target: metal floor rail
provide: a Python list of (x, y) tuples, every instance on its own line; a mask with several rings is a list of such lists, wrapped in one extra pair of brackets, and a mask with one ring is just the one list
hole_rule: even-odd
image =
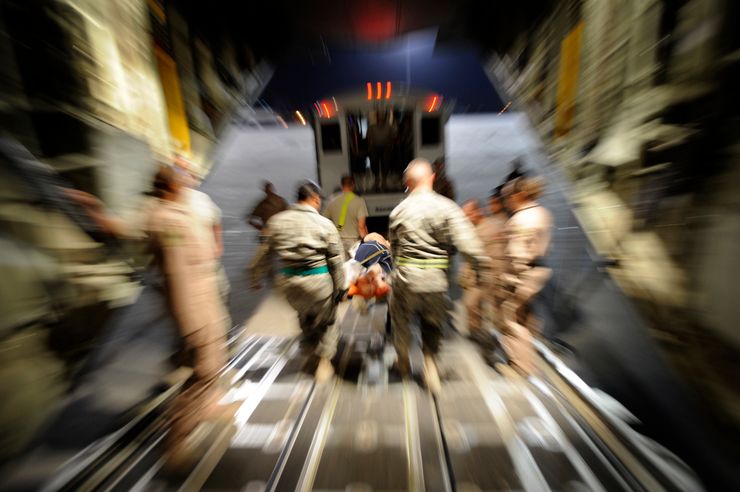
[(231, 389), (226, 397), (241, 402), (234, 425), (215, 429), (211, 447), (190, 473), (179, 477), (163, 472), (160, 443), (165, 431), (155, 416), (124, 428), (105, 452), (83, 457), (84, 464), (71, 469), (62, 485), (45, 490), (205, 490), (209, 491), (358, 490), (524, 490), (528, 491), (573, 490), (615, 491), (702, 490), (694, 474), (668, 451), (634, 431), (625, 421), (602, 404), (601, 397), (561, 363), (545, 344), (538, 343), (540, 376), (525, 378), (506, 366), (489, 367), (478, 352), (478, 347), (460, 336), (448, 340), (438, 358), (443, 390), (434, 398), (418, 381), (402, 380), (391, 370), (382, 349), (386, 306), (376, 305), (366, 315), (350, 310), (342, 321), (343, 338), (334, 361), (338, 377), (329, 383), (318, 385), (301, 369), (305, 361), (295, 340), (255, 336), (247, 339), (230, 366)]

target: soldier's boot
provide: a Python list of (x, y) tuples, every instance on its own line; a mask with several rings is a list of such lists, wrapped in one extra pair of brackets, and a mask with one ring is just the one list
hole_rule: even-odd
[(435, 395), (439, 394), (441, 390), (441, 384), (436, 364), (432, 355), (430, 354), (425, 354), (424, 359), (424, 368), (423, 375), (425, 384), (431, 393)]
[(319, 361), (318, 365), (314, 374), (315, 379), (317, 383), (323, 383), (329, 381), (335, 374), (333, 366), (330, 360), (326, 358), (322, 357)]
[(411, 376), (411, 366), (408, 351), (400, 349), (396, 346), (396, 359), (393, 365), (394, 369), (398, 372), (402, 379), (405, 379)]
[(398, 358), (394, 364), (394, 367), (401, 377), (403, 379), (410, 377), (411, 373), (411, 369), (410, 362), (408, 358)]
[(212, 424), (208, 422), (201, 422), (193, 430), (174, 445), (171, 444), (165, 455), (164, 471), (167, 475), (176, 476), (187, 476), (202, 458), (207, 451), (209, 439), (209, 435), (212, 429)]
[(205, 419), (220, 423), (231, 423), (233, 422), (238, 411), (244, 402), (242, 401), (235, 401), (230, 403), (224, 404), (219, 403), (219, 404), (209, 410), (204, 416)]

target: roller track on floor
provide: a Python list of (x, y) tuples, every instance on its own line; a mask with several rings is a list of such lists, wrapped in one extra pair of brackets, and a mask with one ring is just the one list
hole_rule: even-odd
[[(633, 430), (626, 422), (625, 412), (581, 381), (542, 343), (538, 343), (540, 375), (526, 378), (504, 365), (487, 366), (478, 346), (458, 335), (451, 336), (438, 358), (443, 390), (435, 397), (416, 380), (399, 378), (392, 370), (384, 335), (386, 305), (376, 305), (364, 314), (349, 309), (341, 322), (343, 337), (334, 361), (338, 376), (328, 383), (317, 384), (302, 369), (306, 361), (294, 339), (250, 335), (233, 346), (234, 357), (222, 374), (231, 386), (225, 400), (241, 402), (234, 423), (216, 425), (200, 430), (207, 433), (207, 448), (195, 466), (178, 474), (165, 470), (162, 451), (166, 429), (164, 408), (180, 388), (176, 383), (147, 404), (130, 424), (74, 458), (44, 490), (227, 491), (303, 491), (440, 490), (613, 491), (702, 490), (693, 473), (671, 453)], [(420, 353), (411, 363), (418, 368)]]

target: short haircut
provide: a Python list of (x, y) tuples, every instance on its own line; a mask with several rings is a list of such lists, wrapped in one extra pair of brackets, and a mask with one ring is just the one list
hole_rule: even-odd
[(350, 175), (343, 175), (341, 178), (341, 186), (343, 187), (350, 186), (354, 186), (355, 182), (354, 178)]
[(296, 194), (297, 198), (297, 201), (304, 201), (315, 195), (321, 196), (321, 190), (319, 186), (314, 182), (309, 180), (305, 180), (299, 184)]
[(491, 190), (489, 197), (489, 199), (496, 199), (501, 200), (503, 192), (503, 189), (504, 185), (502, 184)]
[(412, 178), (416, 179), (423, 176), (427, 174), (433, 174), (434, 170), (432, 164), (428, 160), (421, 158), (416, 158), (409, 163), (404, 172), (404, 179)]
[(165, 194), (173, 191), (176, 181), (178, 177), (177, 173), (172, 166), (161, 166), (155, 176), (153, 184), (153, 196), (160, 198), (164, 197)]
[(513, 181), (512, 186), (512, 193), (524, 192), (530, 199), (535, 200), (541, 196), (544, 188), (544, 180), (538, 176), (522, 176)]

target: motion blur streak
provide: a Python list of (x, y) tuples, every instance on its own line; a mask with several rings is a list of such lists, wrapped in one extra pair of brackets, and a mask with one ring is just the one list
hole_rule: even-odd
[[(145, 0), (0, 0), (0, 490), (291, 490), (312, 484), (322, 490), (482, 489), (735, 490), (740, 482), (740, 305), (737, 294), (740, 275), (740, 2), (731, 0), (335, 0), (317, 1)], [(302, 210), (326, 230), (314, 258), (301, 258), (304, 220), (284, 233), (293, 240), (259, 282), (244, 272), (258, 253), (274, 246), (271, 227), (296, 198), (300, 182), (309, 198)], [(333, 364), (307, 356), (305, 346), (334, 335), (321, 333), (335, 314), (339, 342)], [(316, 315), (306, 297), (279, 295), (287, 280), (316, 289), (325, 309)], [(417, 180), (440, 195), (398, 221)], [(341, 244), (346, 287), (325, 259)], [(374, 248), (385, 263), (365, 267), (361, 253)], [(430, 243), (400, 252), (399, 242), (412, 236)], [(409, 362), (397, 359), (403, 338), (408, 338)], [(478, 239), (485, 252), (460, 257)], [(408, 280), (408, 293), (385, 278)], [(395, 299), (397, 308), (394, 323), (385, 315)], [(417, 316), (403, 334), (404, 315)]]
[(296, 110), (295, 113), (301, 124), (301, 125), (306, 126), (306, 121), (304, 117), (300, 111)]
[(431, 101), (429, 106), (428, 111), (430, 113), (434, 111), (435, 110), (438, 98), (437, 96), (434, 96)]

